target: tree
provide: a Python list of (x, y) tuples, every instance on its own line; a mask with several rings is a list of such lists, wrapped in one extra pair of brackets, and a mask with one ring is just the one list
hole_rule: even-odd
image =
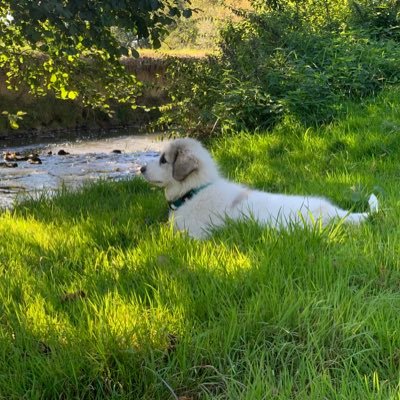
[(5, 73), (7, 89), (18, 90), (22, 86), (28, 89), (30, 93), (39, 96), (52, 92), (58, 97), (64, 99), (77, 99), (84, 104), (110, 112), (110, 101), (131, 103), (134, 107), (136, 98), (140, 92), (140, 85), (135, 76), (128, 74), (120, 61), (121, 56), (139, 56), (135, 49), (121, 46), (115, 35), (115, 27), (122, 29), (138, 39), (147, 39), (154, 48), (160, 47), (160, 38), (174, 19), (180, 16), (190, 17), (191, 11), (188, 6), (189, 0), (9, 0), (0, 0), (0, 69)]

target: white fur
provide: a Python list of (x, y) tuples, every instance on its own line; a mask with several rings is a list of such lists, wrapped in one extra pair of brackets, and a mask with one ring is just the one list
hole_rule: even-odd
[[(209, 184), (190, 199), (186, 200), (178, 209), (170, 212), (170, 219), (177, 230), (185, 230), (191, 236), (195, 238), (204, 238), (209, 232), (210, 228), (222, 226), (226, 217), (235, 220), (253, 218), (260, 223), (277, 228), (285, 228), (291, 223), (306, 223), (311, 224), (318, 220), (325, 224), (335, 218), (339, 218), (349, 223), (358, 224), (367, 218), (369, 213), (354, 213), (338, 208), (324, 198), (294, 195), (275, 194), (253, 190), (241, 185), (230, 182), (221, 177), (212, 158), (206, 149), (197, 140), (186, 138), (168, 142), (159, 160), (150, 163), (141, 169), (144, 178), (154, 185), (165, 188), (165, 196), (168, 201), (175, 201), (189, 191)], [(372, 194), (369, 200), (370, 213), (378, 210), (378, 199)], [(177, 165), (189, 174), (179, 181), (175, 177), (183, 171), (176, 171)]]

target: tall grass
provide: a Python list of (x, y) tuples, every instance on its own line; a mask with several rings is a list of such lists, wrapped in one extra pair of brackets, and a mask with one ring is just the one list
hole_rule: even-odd
[(400, 155), (398, 93), (388, 91), (365, 107), (350, 105), (348, 118), (321, 130), (306, 130), (293, 121), (287, 120), (270, 135), (242, 135), (220, 138), (210, 144), (223, 172), (231, 178), (265, 190), (324, 195), (342, 206), (365, 210), (365, 197), (373, 190), (378, 191), (383, 211), (360, 227), (336, 225), (278, 232), (252, 223), (231, 223), (207, 240), (195, 241), (172, 231), (167, 222), (167, 207), (162, 193), (138, 179), (120, 183), (99, 183), (76, 193), (63, 192), (56, 198), (24, 203), (0, 216), (0, 397), (6, 399), (249, 399), (399, 399), (399, 351), (400, 267), (398, 252), (400, 248), (398, 160)]

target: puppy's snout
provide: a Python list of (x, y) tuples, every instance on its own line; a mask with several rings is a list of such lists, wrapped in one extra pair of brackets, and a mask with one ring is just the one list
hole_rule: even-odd
[(141, 166), (140, 171), (143, 175), (146, 171), (147, 167), (148, 166), (145, 165)]

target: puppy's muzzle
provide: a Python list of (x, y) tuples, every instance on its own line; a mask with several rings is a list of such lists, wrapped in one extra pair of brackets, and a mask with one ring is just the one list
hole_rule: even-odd
[(147, 167), (148, 166), (144, 165), (140, 168), (140, 171), (143, 175), (146, 171)]

